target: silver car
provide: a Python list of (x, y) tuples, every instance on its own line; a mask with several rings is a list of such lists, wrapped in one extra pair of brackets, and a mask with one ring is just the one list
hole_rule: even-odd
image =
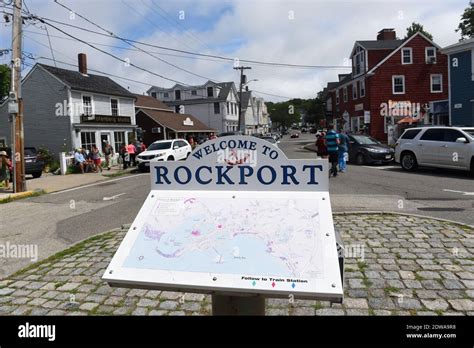
[(400, 164), (404, 170), (411, 171), (415, 170), (420, 166), (466, 170), (474, 174), (474, 127), (461, 127), (432, 126), (430, 127), (408, 128), (397, 141), (395, 151), (395, 161)]

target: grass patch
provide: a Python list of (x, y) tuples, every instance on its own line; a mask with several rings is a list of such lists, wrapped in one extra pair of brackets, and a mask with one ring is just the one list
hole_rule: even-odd
[(370, 308), (369, 307), (368, 312), (370, 316), (374, 316), (375, 314), (374, 309)]
[(397, 258), (398, 260), (402, 258), (401, 257), (400, 253), (395, 253), (396, 260)]
[(443, 310), (439, 309), (433, 311), (439, 316), (442, 316), (444, 312)]
[(368, 278), (363, 278), (363, 284), (368, 288), (373, 284)]
[(344, 269), (345, 272), (352, 272), (356, 271), (356, 269), (347, 267), (347, 268)]
[(67, 283), (66, 281), (62, 281), (62, 282), (55, 283), (54, 287), (56, 288), (54, 289), (57, 289), (62, 286), (66, 284)]
[(114, 173), (106, 174), (102, 174), (102, 176), (109, 178), (113, 178), (122, 176), (128, 174), (130, 174), (130, 171), (121, 170)]
[(394, 287), (391, 286), (384, 288), (384, 291), (387, 295), (391, 293), (396, 293), (401, 289)]
[(323, 308), (322, 304), (318, 301), (313, 305), (315, 309), (316, 310), (321, 309)]
[(43, 260), (33, 264), (25, 268), (18, 271), (8, 278), (13, 278), (24, 274), (33, 269), (37, 268), (41, 265), (47, 263), (51, 263), (57, 261), (62, 258), (66, 257), (66, 256), (74, 254), (86, 248), (92, 243), (102, 240), (105, 238), (109, 238), (114, 235), (117, 231), (105, 232), (105, 234), (97, 235), (76, 244), (71, 247), (57, 253)]
[(363, 273), (364, 273), (367, 267), (367, 263), (363, 261), (358, 261), (357, 263), (359, 270)]
[(416, 273), (415, 274), (415, 280), (420, 281), (425, 279), (425, 278)]

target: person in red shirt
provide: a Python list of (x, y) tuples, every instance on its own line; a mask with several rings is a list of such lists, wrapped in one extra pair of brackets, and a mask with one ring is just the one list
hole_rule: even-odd
[(134, 144), (132, 143), (130, 143), (127, 147), (127, 151), (130, 157), (130, 166), (136, 166), (136, 160), (135, 162), (136, 152), (136, 148)]

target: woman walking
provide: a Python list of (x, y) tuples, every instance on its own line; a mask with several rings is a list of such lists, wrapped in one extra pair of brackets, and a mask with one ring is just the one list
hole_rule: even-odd
[(4, 181), (5, 183), (5, 187), (8, 191), (10, 188), (10, 173), (12, 165), (5, 151), (0, 151), (0, 182)]
[(102, 172), (102, 170), (100, 154), (99, 150), (96, 145), (92, 145), (92, 151), (91, 158), (94, 164), (96, 173), (98, 171)]

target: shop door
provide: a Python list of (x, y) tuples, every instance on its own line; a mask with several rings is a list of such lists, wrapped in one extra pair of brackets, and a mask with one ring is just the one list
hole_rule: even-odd
[(106, 144), (106, 142), (110, 143), (110, 133), (101, 133), (100, 138), (100, 140), (101, 152), (104, 153), (104, 148)]

